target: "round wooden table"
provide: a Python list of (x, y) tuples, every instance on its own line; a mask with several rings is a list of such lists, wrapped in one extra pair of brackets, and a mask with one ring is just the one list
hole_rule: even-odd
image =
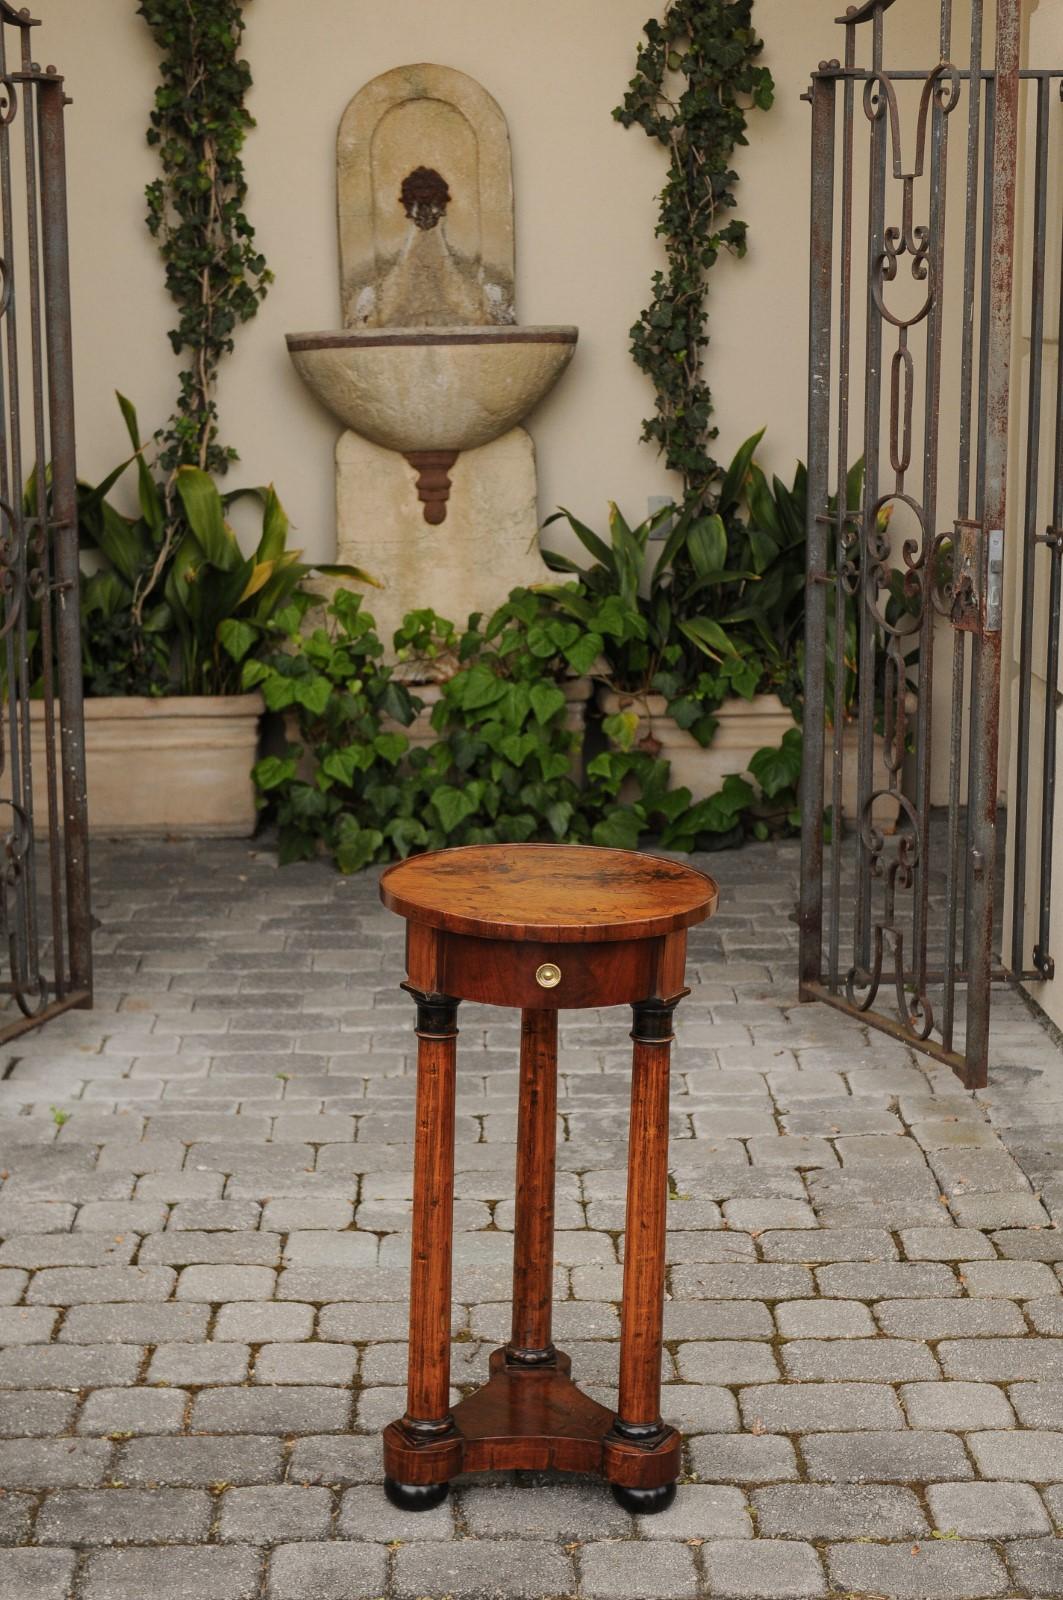
[[(390, 867), (380, 879), (383, 904), (407, 920), (405, 988), (416, 1002), (418, 1050), (407, 1407), (384, 1431), (385, 1489), (392, 1502), (408, 1509), (426, 1509), (442, 1501), (454, 1473), (522, 1468), (602, 1473), (622, 1506), (642, 1512), (664, 1509), (674, 1498), (681, 1438), (660, 1416), (670, 1052), (674, 1008), (685, 993), (686, 930), (714, 913), (719, 893), (711, 878), (687, 866), (636, 852), (580, 846), (519, 844), (466, 847), (423, 855)], [(570, 1378), (570, 1360), (551, 1339), (558, 1010), (631, 1004), (634, 1024), (618, 1409), (615, 1414), (582, 1393)], [(489, 1382), (452, 1408), (449, 1403), (456, 1020), (461, 999), (522, 1009), (516, 1170), (512, 1333), (509, 1342), (491, 1355)]]

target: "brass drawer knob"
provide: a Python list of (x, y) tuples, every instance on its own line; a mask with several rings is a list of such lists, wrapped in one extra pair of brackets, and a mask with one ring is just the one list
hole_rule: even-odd
[(535, 972), (535, 980), (541, 987), (549, 989), (556, 987), (561, 980), (561, 970), (555, 963), (547, 962), (540, 965)]

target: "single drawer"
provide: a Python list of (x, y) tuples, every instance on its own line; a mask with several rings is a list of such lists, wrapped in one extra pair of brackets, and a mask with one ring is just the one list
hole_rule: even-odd
[(455, 997), (508, 1007), (548, 1009), (577, 1009), (628, 1003), (645, 998), (654, 992), (662, 940), (651, 939), (589, 943), (542, 943), (484, 939), (465, 935), (447, 934), (442, 937), (440, 990)]

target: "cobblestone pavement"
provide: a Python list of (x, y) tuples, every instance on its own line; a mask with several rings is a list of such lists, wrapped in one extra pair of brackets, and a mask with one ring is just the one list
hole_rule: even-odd
[[(418, 1518), (391, 1510), (380, 1491), (379, 1426), (402, 1409), (413, 1090), (410, 1003), (400, 994), (402, 925), (378, 907), (374, 877), (344, 881), (323, 865), (278, 870), (269, 850), (238, 843), (96, 849), (99, 1004), (12, 1044), (0, 1090), (0, 1600), (366, 1600), (370, 1597), (803, 1600), (828, 1594), (920, 1600), (1063, 1595), (1063, 1178), (1063, 1057), (1018, 997), (1001, 999), (992, 1087), (974, 1100), (943, 1070), (823, 1008), (794, 1005), (793, 846), (759, 847), (710, 861), (724, 889), (719, 919), (695, 932), (675, 1059), (664, 1414), (686, 1433), (685, 1479), (673, 1508), (657, 1518), (630, 1518), (596, 1482), (507, 1478), (459, 1485), (447, 1504)], [(622, 1012), (564, 1015), (555, 1324), (580, 1380), (604, 1399), (616, 1375), (629, 1015)], [(515, 1015), (466, 1005), (461, 1015), (454, 1381), (464, 1388), (484, 1379), (488, 1349), (507, 1334), (517, 1033)]]

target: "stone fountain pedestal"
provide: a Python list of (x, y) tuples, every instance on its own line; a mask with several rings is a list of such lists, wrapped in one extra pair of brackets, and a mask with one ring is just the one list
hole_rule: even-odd
[(472, 611), (492, 612), (512, 588), (550, 579), (539, 552), (534, 446), (520, 423), (559, 378), (572, 356), (578, 331), (570, 327), (519, 327), (515, 315), (512, 174), (508, 132), (500, 107), (478, 83), (453, 69), (418, 63), (376, 77), (353, 97), (341, 119), (337, 154), (343, 331), (288, 335), (290, 357), (314, 394), (346, 427), (337, 444), (337, 561), (362, 567), (383, 584), (367, 597), (385, 647), (409, 610), (429, 608), (461, 626)]
[(425, 520), (417, 489), (418, 471), (399, 453), (386, 449), (348, 430), (341, 435), (336, 447), (337, 561), (357, 565), (377, 576), (384, 587), (369, 593), (366, 603), (376, 619), (381, 640), (388, 642), (408, 611), (426, 606), (461, 626), (471, 611), (491, 612), (512, 588), (548, 581), (552, 575), (539, 554), (535, 453), (532, 439), (524, 429), (516, 426), (492, 442), (461, 453), (451, 468), (446, 520), (435, 526)]

